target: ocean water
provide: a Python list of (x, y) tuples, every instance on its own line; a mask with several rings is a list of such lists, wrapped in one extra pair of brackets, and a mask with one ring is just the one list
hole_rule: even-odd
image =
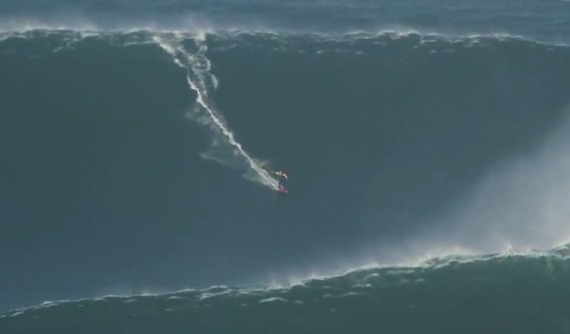
[[(483, 333), (570, 333), (569, 276), (570, 157), (567, 144), (570, 139), (570, 3), (565, 1), (440, 1), (414, 0), (395, 3), (372, 1), (160, 1), (29, 1), (0, 2), (0, 333)], [(286, 170), (288, 194), (276, 193), (277, 181), (270, 170)]]
[(427, 267), (408, 267), (377, 269), (363, 269), (333, 277), (313, 280), (287, 288), (249, 289), (220, 286), (198, 291), (192, 290), (160, 295), (108, 296), (96, 299), (45, 303), (31, 308), (9, 312), (0, 316), (1, 322), (7, 330), (16, 333), (176, 333), (187, 332), (210, 333), (374, 333), (382, 332), (409, 333), (436, 330), (441, 333), (478, 333), (486, 331), (526, 333), (564, 333), (570, 329), (570, 323), (567, 315), (569, 270), (567, 260), (550, 254), (541, 256), (490, 257), (471, 259), (466, 263), (459, 259), (452, 259), (445, 263), (433, 262)]

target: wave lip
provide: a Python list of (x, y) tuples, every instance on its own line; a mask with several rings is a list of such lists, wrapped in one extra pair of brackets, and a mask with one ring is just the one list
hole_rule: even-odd
[(416, 3), (412, 6), (408, 3), (373, 4), (368, 1), (359, 1), (348, 3), (318, 3), (307, 1), (285, 2), (217, 1), (205, 3), (177, 0), (166, 2), (152, 3), (144, 1), (94, 1), (80, 2), (67, 6), (58, 1), (33, 5), (22, 5), (18, 8), (11, 8), (19, 2), (11, 0), (0, 5), (0, 31), (22, 31), (36, 28), (111, 31), (115, 30), (190, 31), (205, 30), (218, 31), (241, 30), (266, 32), (271, 31), (330, 33), (336, 34), (357, 31), (404, 30), (431, 31), (446, 35), (499, 34), (519, 35), (548, 42), (569, 43), (570, 21), (567, 16), (568, 4), (563, 1), (517, 5), (518, 10), (513, 10), (512, 6), (485, 1), (476, 3), (461, 1), (451, 6), (435, 1)]
[[(401, 40), (417, 40), (420, 45), (436, 42), (445, 43), (462, 43), (467, 46), (473, 46), (479, 44), (505, 42), (526, 42), (540, 45), (562, 47), (568, 47), (568, 43), (557, 41), (549, 41), (518, 34), (500, 33), (445, 33), (429, 30), (402, 28), (403, 29), (355, 30), (328, 33), (303, 31), (244, 29), (237, 28), (227, 29), (214, 29), (201, 27), (187, 30), (165, 29), (155, 29), (147, 27), (134, 27), (126, 29), (100, 29), (92, 27), (74, 28), (70, 26), (29, 25), (15, 29), (3, 29), (0, 25), (0, 42), (9, 38), (36, 38), (59, 37), (79, 41), (86, 38), (94, 37), (111, 39), (122, 38), (124, 45), (157, 43), (157, 38), (165, 40), (205, 40), (209, 37), (217, 42), (238, 43), (251, 43), (256, 40), (260, 43), (275, 42), (283, 46), (288, 45), (293, 46), (297, 43), (305, 44), (310, 41), (318, 43), (346, 43), (349, 47), (351, 43), (364, 42), (376, 42), (380, 43)], [(161, 47), (166, 46), (162, 42)]]

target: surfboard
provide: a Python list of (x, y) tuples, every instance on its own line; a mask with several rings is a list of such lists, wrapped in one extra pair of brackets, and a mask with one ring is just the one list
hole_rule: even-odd
[(275, 190), (276, 192), (283, 193), (288, 193), (288, 190), (284, 188), (279, 188)]

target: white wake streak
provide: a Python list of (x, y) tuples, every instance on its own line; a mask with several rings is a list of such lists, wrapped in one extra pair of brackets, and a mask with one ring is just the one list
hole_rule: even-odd
[(253, 176), (247, 177), (254, 181), (274, 189), (278, 189), (278, 182), (265, 170), (244, 150), (242, 146), (235, 138), (234, 134), (230, 131), (220, 115), (218, 114), (208, 101), (208, 95), (209, 89), (216, 89), (218, 82), (214, 75), (210, 72), (211, 64), (205, 54), (207, 47), (200, 39), (194, 39), (198, 47), (197, 53), (193, 54), (185, 50), (181, 43), (181, 35), (174, 38), (167, 39), (163, 37), (154, 37), (154, 39), (166, 52), (173, 56), (175, 64), (187, 71), (187, 81), (191, 89), (197, 93), (197, 102), (201, 108), (205, 111), (207, 116), (205, 121), (222, 138), (214, 138), (217, 140), (221, 140), (226, 144), (230, 145), (234, 157), (226, 157), (213, 159), (221, 163), (230, 163), (230, 161), (223, 161), (233, 159), (237, 156), (245, 161), (248, 171), (253, 172)]

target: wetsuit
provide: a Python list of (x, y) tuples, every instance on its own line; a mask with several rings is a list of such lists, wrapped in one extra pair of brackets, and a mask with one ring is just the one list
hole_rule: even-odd
[(287, 179), (287, 175), (283, 172), (281, 171), (277, 171), (279, 172), (273, 172), (274, 174), (279, 176), (278, 183), (279, 188), (282, 188), (283, 186), (283, 180)]

